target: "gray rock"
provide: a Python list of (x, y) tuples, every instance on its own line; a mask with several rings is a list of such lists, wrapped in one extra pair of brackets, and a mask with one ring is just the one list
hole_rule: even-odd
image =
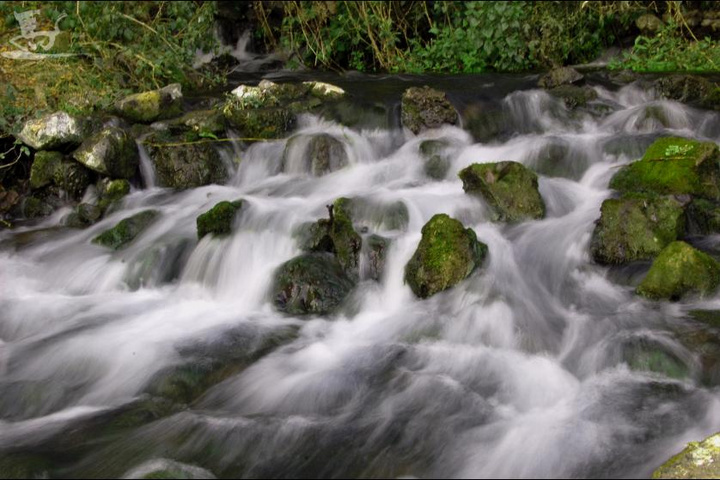
[(159, 120), (179, 116), (182, 112), (182, 102), (183, 98), (181, 84), (172, 84), (157, 90), (150, 91), (131, 95), (118, 101), (115, 106), (116, 110), (124, 117), (134, 122), (149, 123)]
[(124, 131), (118, 128), (111, 127), (102, 130), (85, 141), (73, 155), (76, 160), (88, 168), (101, 174), (116, 178), (131, 178), (136, 172), (139, 165), (139, 157), (137, 147), (132, 137)]
[(71, 115), (65, 112), (57, 112), (37, 119), (27, 121), (23, 127), (18, 137), (22, 142), (36, 150), (51, 150), (63, 147), (79, 145), (87, 134), (88, 127), (85, 121), (77, 117)]
[(404, 92), (401, 102), (401, 114), (402, 124), (416, 134), (425, 129), (430, 129), (437, 128), (445, 124), (454, 125), (458, 124), (459, 118), (458, 113), (442, 91), (435, 90), (426, 86), (424, 87), (411, 87)]
[(542, 88), (551, 89), (563, 85), (567, 85), (578, 82), (584, 78), (584, 76), (571, 67), (561, 67), (552, 70), (540, 78), (538, 85)]

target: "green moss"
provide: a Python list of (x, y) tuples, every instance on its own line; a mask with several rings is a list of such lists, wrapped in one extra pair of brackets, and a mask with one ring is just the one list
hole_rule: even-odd
[(720, 207), (717, 203), (702, 199), (695, 199), (686, 207), (687, 227), (687, 233), (697, 235), (707, 235), (720, 232)]
[(652, 476), (653, 479), (663, 479), (720, 478), (720, 434), (716, 434), (700, 442), (690, 442), (683, 451), (673, 457), (657, 469)]
[(659, 139), (648, 148), (642, 160), (633, 163), (620, 170), (611, 180), (610, 187), (622, 192), (648, 192), (660, 194), (689, 194), (712, 200), (720, 200), (720, 187), (717, 183), (720, 179), (720, 152), (716, 144), (709, 142), (700, 142), (675, 137)]
[(487, 245), (478, 241), (473, 229), (465, 229), (461, 222), (452, 218), (445, 214), (437, 214), (422, 228), (422, 238), (415, 253), (405, 268), (405, 281), (419, 298), (427, 298), (439, 292), (450, 288), (469, 276), (476, 268), (480, 266), (487, 254)]
[(216, 236), (229, 235), (232, 231), (232, 224), (235, 216), (242, 206), (243, 201), (228, 202), (230, 201), (224, 201), (217, 204), (211, 209), (205, 213), (198, 216), (196, 221), (199, 240), (208, 234), (212, 234)]
[(111, 179), (104, 179), (98, 183), (98, 190), (100, 198), (98, 202), (98, 205), (102, 211), (106, 211), (112, 205), (117, 202), (130, 193), (131, 187), (130, 182), (125, 179), (109, 180)]
[(620, 264), (638, 260), (645, 260), (653, 258), (665, 247), (682, 236), (685, 230), (685, 219), (682, 205), (673, 198), (639, 194), (631, 194), (618, 199), (609, 199), (603, 202), (601, 209), (601, 216), (594, 230), (591, 245), (591, 253), (595, 261), (602, 264)]
[(116, 103), (116, 108), (121, 115), (134, 122), (145, 123), (149, 123), (161, 119), (171, 118), (182, 114), (182, 96), (180, 84), (173, 84), (161, 89), (135, 94), (127, 97), (121, 100)]
[(720, 283), (720, 264), (710, 256), (695, 249), (686, 243), (678, 241), (670, 244), (658, 255), (647, 275), (637, 289), (637, 293), (645, 297), (656, 300), (662, 299), (677, 300), (688, 294), (706, 295), (713, 292)]
[(229, 123), (240, 130), (243, 136), (252, 139), (277, 139), (282, 138), (293, 128), (295, 121), (295, 115), (285, 108), (260, 109), (244, 109), (238, 108), (229, 103), (224, 109), (225, 116)]
[(6, 479), (49, 478), (48, 473), (53, 467), (52, 463), (45, 458), (39, 455), (16, 453), (18, 454), (4, 454), (0, 455), (0, 477)]
[(530, 219), (542, 219), (545, 215), (545, 204), (538, 190), (538, 179), (536, 174), (519, 163), (510, 161), (496, 163), (474, 164), (466, 168), (459, 173), (464, 189), (467, 193), (480, 196), (485, 200), (492, 211), (494, 221), (511, 222), (518, 222)]
[(56, 168), (63, 160), (63, 156), (60, 152), (41, 151), (36, 153), (31, 167), (30, 178), (30, 187), (33, 189), (37, 189), (48, 185), (52, 183)]
[(93, 239), (93, 243), (116, 250), (121, 249), (136, 238), (144, 229), (152, 223), (158, 214), (158, 212), (153, 210), (147, 210), (125, 219), (120, 222), (114, 227), (104, 232)]
[(335, 201), (333, 205), (333, 217), (330, 223), (329, 235), (332, 241), (336, 258), (344, 270), (353, 277), (358, 276), (359, 256), (362, 245), (362, 239), (354, 229), (350, 209), (351, 200), (344, 198), (340, 198)]

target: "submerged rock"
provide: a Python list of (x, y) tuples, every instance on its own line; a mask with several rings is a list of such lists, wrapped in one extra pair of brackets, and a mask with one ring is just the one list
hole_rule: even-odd
[(717, 88), (709, 81), (703, 77), (692, 75), (672, 75), (659, 78), (655, 83), (655, 87), (658, 93), (661, 97), (680, 102), (704, 106), (712, 106), (708, 104), (713, 103), (712, 96)]
[(225, 117), (230, 124), (239, 130), (243, 136), (249, 139), (269, 140), (282, 138), (294, 127), (296, 119), (295, 114), (286, 108), (250, 109), (233, 108), (231, 104), (227, 104), (224, 110)]
[(375, 281), (379, 281), (382, 279), (385, 269), (387, 251), (390, 246), (390, 240), (381, 236), (373, 234), (366, 238), (367, 248), (368, 276)]
[(550, 89), (563, 85), (567, 85), (578, 82), (584, 78), (584, 76), (571, 67), (561, 67), (552, 70), (539, 79), (538, 84), (541, 88)]
[(652, 479), (686, 479), (709, 478), (716, 478), (720, 477), (720, 434), (715, 434), (700, 442), (690, 442), (684, 450), (670, 459), (656, 470), (652, 475)]
[(656, 300), (664, 299), (671, 300), (678, 300), (688, 294), (696, 294), (704, 296), (713, 292), (720, 283), (720, 263), (708, 255), (692, 247), (685, 242), (677, 241), (667, 246), (654, 261), (652, 266), (646, 277), (637, 288), (637, 293), (645, 297)]
[(315, 176), (321, 176), (336, 171), (345, 167), (349, 164), (349, 160), (344, 143), (333, 136), (325, 133), (309, 134), (296, 135), (288, 139), (283, 155), (282, 163), (284, 172), (291, 173), (310, 173)]
[(232, 224), (236, 214), (241, 208), (244, 202), (240, 201), (231, 202), (224, 201), (217, 204), (211, 209), (205, 213), (197, 217), (197, 232), (199, 240), (208, 234), (212, 234), (216, 236), (229, 235), (232, 231)]
[(310, 253), (295, 258), (281, 265), (275, 275), (274, 283), (271, 290), (274, 304), (279, 311), (294, 315), (303, 315), (312, 314), (323, 315), (331, 313), (339, 307), (356, 284), (346, 273), (340, 264), (333, 255), (326, 253)]
[(611, 179), (610, 187), (621, 192), (646, 192), (677, 195), (688, 194), (712, 200), (720, 200), (720, 151), (717, 145), (711, 142), (703, 142), (674, 137), (658, 139), (648, 148), (642, 159), (624, 167)]
[(426, 140), (421, 143), (419, 147), (420, 154), (425, 160), (424, 170), (427, 176), (436, 180), (441, 180), (445, 178), (450, 167), (450, 160), (447, 154), (447, 150), (450, 146), (449, 142), (444, 140), (435, 140)]
[(447, 98), (445, 93), (426, 86), (424, 87), (411, 87), (404, 92), (401, 102), (401, 116), (403, 125), (416, 134), (425, 129), (429, 129), (438, 128), (444, 124), (456, 125), (459, 120), (458, 114), (453, 106)]
[(587, 86), (583, 87), (572, 85), (561, 85), (549, 90), (548, 93), (553, 96), (563, 100), (567, 108), (572, 109), (586, 106), (588, 102), (597, 99), (598, 96), (596, 91), (592, 88)]
[(217, 477), (207, 470), (194, 466), (167, 459), (155, 459), (146, 462), (124, 474), (121, 478), (126, 479), (216, 479)]
[(542, 219), (545, 215), (545, 204), (538, 190), (538, 179), (536, 174), (519, 163), (510, 161), (504, 161), (496, 163), (474, 164), (466, 168), (459, 173), (465, 191), (469, 194), (477, 195), (484, 199), (492, 210), (495, 221), (508, 222), (518, 222), (530, 219)]
[(64, 112), (56, 112), (37, 119), (27, 121), (24, 125), (18, 137), (22, 142), (36, 150), (51, 150), (63, 147), (74, 146), (81, 144), (84, 138), (88, 134), (89, 125), (83, 120)]
[(113, 180), (106, 177), (97, 183), (97, 189), (99, 197), (98, 206), (104, 211), (108, 210), (113, 203), (117, 202), (130, 193), (131, 188), (129, 180), (123, 179), (117, 179)]
[(109, 127), (88, 138), (73, 155), (76, 160), (88, 168), (101, 174), (116, 178), (130, 178), (135, 175), (139, 165), (139, 156), (135, 140), (126, 132), (116, 127)]
[(170, 136), (162, 132), (157, 132), (146, 138), (143, 143), (154, 166), (157, 184), (162, 187), (178, 189), (196, 188), (205, 185), (216, 183), (221, 183), (227, 180), (228, 174), (220, 156), (212, 143), (198, 142), (186, 142), (181, 138)]
[(487, 246), (483, 243), (478, 241), (475, 233), (472, 229), (466, 228), (458, 221), (445, 214), (437, 214), (422, 228), (422, 238), (415, 253), (405, 268), (405, 281), (419, 298), (427, 298), (439, 292), (450, 288), (466, 278), (483, 263), (488, 251)]
[(99, 220), (102, 215), (102, 210), (99, 206), (83, 203), (76, 207), (76, 209), (69, 215), (65, 221), (65, 225), (72, 228), (85, 228), (93, 224)]
[(631, 194), (618, 199), (609, 199), (604, 201), (601, 208), (601, 216), (594, 230), (591, 245), (591, 253), (594, 260), (601, 264), (620, 264), (638, 260), (652, 259), (665, 247), (682, 236), (685, 228), (685, 218), (682, 204), (670, 197), (636, 194)]
[(179, 116), (182, 112), (182, 102), (183, 98), (181, 84), (172, 84), (160, 89), (131, 95), (118, 101), (115, 106), (119, 113), (124, 117), (132, 121), (142, 123), (150, 123), (161, 119), (165, 119)]
[(119, 250), (131, 242), (151, 224), (157, 216), (159, 212), (152, 210), (146, 210), (121, 221), (111, 229), (107, 230), (93, 239), (93, 243), (115, 250)]

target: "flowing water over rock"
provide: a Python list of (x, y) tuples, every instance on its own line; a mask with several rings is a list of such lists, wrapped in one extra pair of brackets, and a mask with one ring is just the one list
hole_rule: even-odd
[[(591, 262), (590, 238), (612, 175), (662, 134), (720, 141), (720, 116), (656, 98), (641, 87), (594, 84), (598, 97), (584, 109), (569, 110), (561, 100), (531, 88), (534, 77), (343, 79), (333, 80), (360, 101), (337, 114), (354, 114), (354, 129), (312, 115), (301, 116), (294, 134), (327, 134), (343, 143), (347, 165), (319, 176), (308, 169), (301, 148), (286, 149), (286, 140), (236, 145), (221, 152), (232, 170), (229, 182), (177, 192), (155, 187), (143, 156), (143, 171), (150, 188), (133, 191), (101, 222), (81, 231), (56, 227), (67, 209), (38, 224), (0, 234), (0, 470), (56, 477), (118, 477), (161, 467), (197, 477), (645, 477), (690, 440), (699, 440), (720, 429), (719, 377), (692, 344), (708, 330), (690, 316), (689, 311), (720, 309), (720, 296), (699, 302), (649, 302), (632, 293), (650, 264), (608, 268)], [(326, 317), (293, 317), (278, 313), (269, 294), (275, 269), (301, 252), (296, 233), (300, 226), (326, 216), (327, 206), (340, 197), (366, 200), (361, 235), (389, 238), (382, 277), (375, 282), (361, 257), (360, 280), (341, 310)], [(404, 268), (418, 246), (422, 226), (437, 213), (445, 213), (473, 229), (490, 251), (483, 268), (455, 287), (422, 301), (403, 282)], [(465, 194), (458, 173), (470, 163), (517, 161), (539, 173), (539, 189), (547, 207), (545, 218), (512, 225), (491, 222), (492, 214), (481, 198)], [(405, 87), (427, 83), (444, 90), (461, 111), (478, 104), (498, 118), (495, 140), (482, 143), (460, 127), (447, 126), (415, 135), (399, 128), (398, 103)], [(91, 241), (123, 219), (146, 210), (159, 212), (152, 223), (125, 248), (114, 252)], [(221, 201), (244, 201), (230, 236), (196, 238), (196, 218)], [(436, 138), (448, 143), (449, 170), (442, 181), (427, 176), (420, 144)], [(407, 221), (389, 221), (386, 210), (405, 206)], [(720, 238), (708, 236), (701, 247), (718, 251)]]

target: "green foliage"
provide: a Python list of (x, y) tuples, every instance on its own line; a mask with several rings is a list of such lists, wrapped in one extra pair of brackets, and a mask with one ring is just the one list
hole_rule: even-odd
[(670, 22), (654, 37), (639, 36), (636, 40), (632, 51), (625, 54), (621, 60), (617, 60), (610, 65), (610, 69), (628, 69), (638, 72), (717, 72), (720, 67), (720, 42), (707, 38), (695, 41), (690, 41), (683, 36), (682, 30), (675, 22)]

